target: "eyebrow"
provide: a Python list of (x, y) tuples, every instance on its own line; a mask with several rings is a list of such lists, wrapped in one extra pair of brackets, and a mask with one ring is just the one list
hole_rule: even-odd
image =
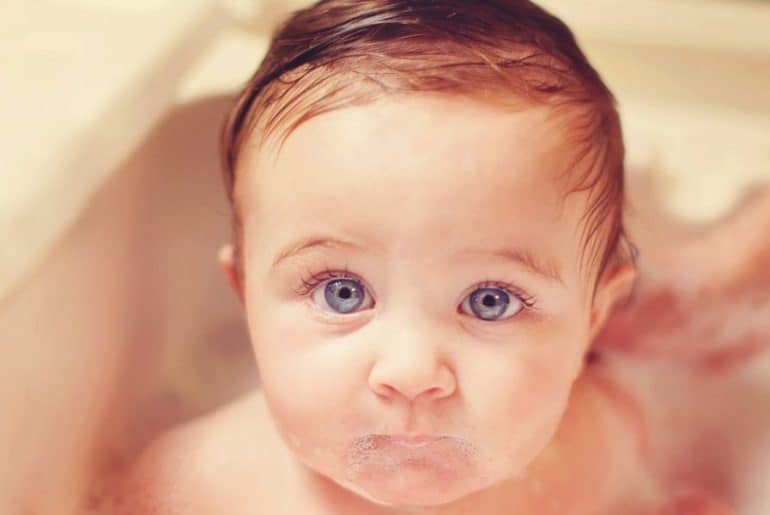
[[(548, 280), (564, 284), (557, 264), (552, 260), (546, 260), (538, 257), (532, 252), (524, 249), (508, 248), (494, 248), (492, 249), (465, 249), (456, 253), (454, 257), (460, 259), (474, 255), (488, 255), (500, 258), (520, 264), (531, 272)], [(360, 251), (366, 250), (364, 246), (355, 242), (338, 238), (321, 236), (311, 236), (300, 240), (281, 251), (274, 259), (271, 268), (275, 268), (279, 263), (287, 259), (301, 254), (316, 248), (345, 248)]]
[(304, 253), (312, 249), (321, 247), (328, 248), (344, 248), (353, 249), (361, 251), (364, 250), (364, 246), (354, 242), (337, 238), (318, 236), (311, 236), (300, 240), (280, 252), (274, 259), (271, 268), (275, 268), (279, 263), (287, 259)]
[(456, 257), (475, 255), (488, 255), (497, 257), (520, 264), (531, 272), (553, 282), (564, 284), (558, 264), (554, 260), (541, 258), (529, 250), (517, 248), (494, 248), (490, 249), (465, 249), (457, 253)]

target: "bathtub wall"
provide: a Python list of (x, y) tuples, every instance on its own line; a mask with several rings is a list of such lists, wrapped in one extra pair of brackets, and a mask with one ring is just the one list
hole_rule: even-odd
[[(217, 90), (211, 87), (185, 102), (180, 101), (182, 83), (230, 19), (215, 0), (111, 2), (87, 0), (45, 0), (38, 2), (9, 1), (0, 5), (0, 68), (4, 69), (0, 86), (0, 171), (4, 180), (0, 192), (0, 333), (0, 514), (81, 514), (83, 503), (95, 504), (92, 487), (167, 424), (198, 414), (253, 383), (251, 360), (241, 360), (246, 341), (237, 306), (214, 261), (218, 245), (229, 238), (228, 217), (219, 180), (214, 144), (226, 100), (211, 97)], [(231, 89), (250, 72), (237, 66), (234, 73), (214, 74)], [(196, 369), (211, 352), (213, 367)], [(243, 384), (232, 375), (243, 369)], [(261, 49), (252, 47), (256, 61)], [(181, 356), (180, 349), (195, 349)]]
[(174, 110), (153, 130), (97, 194), (33, 275), (3, 305), (0, 314), (0, 340), (3, 344), (1, 404), (4, 412), (2, 431), (3, 462), (0, 472), (0, 513), (69, 513), (62, 508), (74, 504), (95, 472), (105, 474), (117, 468), (153, 435), (171, 423), (209, 409), (253, 384), (255, 376), (238, 303), (215, 262), (217, 247), (229, 238), (228, 208), (222, 194), (215, 150), (216, 133), (227, 101), (211, 97)]

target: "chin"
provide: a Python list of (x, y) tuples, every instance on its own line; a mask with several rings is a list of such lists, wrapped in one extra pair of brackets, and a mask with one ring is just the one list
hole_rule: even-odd
[(369, 483), (363, 485), (346, 481), (337, 481), (339, 485), (360, 497), (374, 504), (396, 508), (413, 508), (436, 507), (449, 504), (472, 494), (482, 488), (478, 485), (474, 487), (467, 485), (463, 488), (457, 486), (448, 488), (444, 485), (436, 484), (429, 486), (422, 484), (409, 485), (407, 480), (403, 478), (396, 478), (388, 484), (373, 484)]
[(435, 507), (451, 503), (491, 486), (492, 482), (477, 474), (471, 475), (443, 471), (425, 470), (418, 467), (403, 466), (386, 474), (362, 474), (352, 478), (336, 481), (340, 486), (375, 504), (397, 508)]

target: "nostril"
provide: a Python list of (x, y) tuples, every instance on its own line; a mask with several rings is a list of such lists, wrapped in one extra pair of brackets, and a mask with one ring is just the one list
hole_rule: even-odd
[(373, 389), (378, 396), (386, 398), (392, 398), (397, 392), (397, 390), (391, 386), (386, 384), (379, 384)]
[(437, 386), (426, 389), (415, 395), (383, 383), (378, 385), (372, 390), (381, 398), (390, 400), (400, 396), (410, 400), (414, 400), (418, 398), (434, 398), (443, 396), (445, 390), (441, 387)]
[(456, 386), (456, 381), (452, 372), (447, 366), (430, 363), (426, 360), (410, 360), (407, 364), (402, 361), (392, 362), (377, 362), (369, 372), (368, 381), (369, 389), (382, 398), (388, 398), (403, 397), (409, 401), (413, 401), (419, 398), (428, 398), (435, 399), (450, 395)]

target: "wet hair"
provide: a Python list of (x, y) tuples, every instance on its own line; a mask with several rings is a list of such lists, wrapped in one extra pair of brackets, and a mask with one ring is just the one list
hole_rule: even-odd
[(237, 268), (240, 273), (241, 221), (237, 197), (238, 161), (247, 140), (250, 148), (260, 148), (270, 137), (277, 137), (280, 145), (298, 125), (323, 113), (348, 106), (365, 104), (385, 95), (431, 93), (462, 95), (496, 102), (507, 98), (510, 107), (548, 105), (563, 119), (565, 144), (572, 144), (576, 151), (570, 167), (562, 175), (569, 183), (568, 193), (583, 191), (588, 193), (588, 206), (582, 222), (581, 268), (595, 270), (595, 284), (611, 263), (629, 256), (622, 218), (624, 199), (624, 143), (615, 97), (581, 51), (571, 31), (562, 21), (528, 0), (323, 0), (293, 13), (275, 30), (266, 56), (235, 102), (220, 133), (225, 188), (232, 206)]

